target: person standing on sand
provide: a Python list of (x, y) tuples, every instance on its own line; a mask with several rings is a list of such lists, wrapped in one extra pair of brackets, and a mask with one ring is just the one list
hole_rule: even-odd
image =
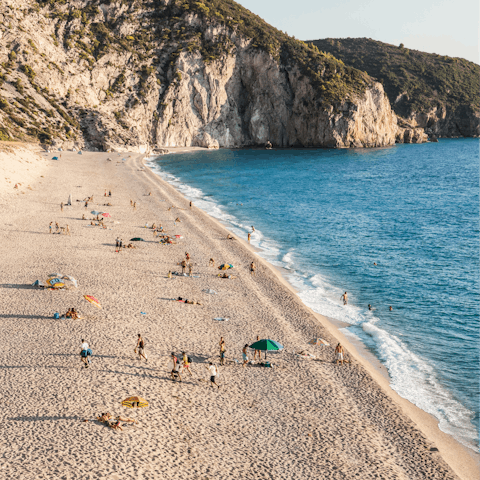
[(141, 334), (138, 334), (138, 338), (135, 350), (136, 353), (138, 349), (139, 360), (142, 356), (148, 363), (147, 355), (146, 357), (145, 350), (145, 343), (142, 337), (141, 338)]
[(133, 206), (133, 201), (134, 200), (130, 199), (130, 205)]
[(220, 363), (223, 367), (225, 361), (225, 357), (226, 347), (223, 337), (222, 336), (219, 343), (220, 349)]
[(104, 196), (106, 197), (107, 195), (107, 191), (105, 188)]
[(109, 189), (109, 195), (107, 196), (112, 197), (112, 193)]
[(245, 345), (242, 350), (243, 365), (241, 366), (245, 367), (248, 363), (248, 351), (247, 353), (248, 344), (245, 344)]
[(343, 304), (346, 305), (348, 304), (348, 296), (346, 291), (341, 297), (342, 300), (343, 298)]
[(192, 263), (189, 263), (188, 266), (189, 270), (188, 274), (191, 278), (193, 275), (193, 267)]
[(64, 204), (62, 201), (60, 205), (61, 206), (61, 210), (63, 213)]
[(89, 357), (90, 357), (92, 353), (87, 342), (86, 343), (84, 339), (82, 339), (81, 349), (80, 354), (85, 365), (85, 368), (88, 368), (91, 361)]
[(173, 363), (173, 367), (171, 373), (172, 380), (176, 380), (177, 376), (180, 382), (182, 381), (180, 373), (180, 364), (177, 358), (173, 352), (171, 354), (171, 359)]
[(209, 366), (205, 368), (207, 368), (209, 370), (210, 374), (210, 381), (212, 384), (212, 386), (217, 386), (218, 390), (220, 388), (218, 384), (216, 382), (216, 378), (218, 374), (218, 370), (217, 366), (212, 364), (212, 362), (209, 362)]
[(186, 369), (190, 375), (190, 376), (194, 376), (193, 375), (190, 369), (190, 362), (188, 357), (186, 354), (186, 352), (182, 352), (182, 364), (183, 368), (182, 372), (185, 372)]
[(52, 231), (52, 226), (53, 222), (50, 222), (49, 227), (49, 232), (51, 235)]
[(66, 234), (70, 236), (71, 234), (70, 229), (68, 223), (66, 226)]
[(135, 201), (133, 204), (133, 208), (135, 212), (136, 211), (136, 207), (137, 205)]
[(215, 260), (212, 258), (210, 258), (209, 262), (209, 266), (211, 266), (215, 267)]
[(56, 233), (57, 231), (58, 233), (59, 227), (60, 229), (58, 222), (55, 222)]
[(338, 343), (335, 350), (336, 356), (336, 363), (337, 365), (340, 361), (343, 366), (344, 360), (344, 350), (343, 346), (339, 343)]
[[(256, 358), (258, 352), (259, 362), (261, 359), (261, 351), (256, 349), (254, 351), (254, 361)], [(258, 335), (257, 334), (256, 341), (258, 342), (260, 339)]]
[(250, 243), (251, 239), (251, 233), (248, 233), (247, 240), (248, 238), (248, 243)]
[(187, 267), (187, 263), (185, 259), (180, 263), (180, 265), (182, 268), (182, 274), (185, 273), (185, 268)]
[(250, 265), (250, 269), (251, 275), (255, 275), (256, 277), (256, 266), (254, 262), (252, 261)]
[(191, 200), (189, 204), (191, 210), (192, 206), (193, 208), (193, 204)]

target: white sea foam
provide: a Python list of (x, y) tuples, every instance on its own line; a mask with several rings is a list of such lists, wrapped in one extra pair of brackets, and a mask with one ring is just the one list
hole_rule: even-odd
[[(453, 397), (451, 393), (441, 385), (434, 367), (425, 359), (411, 352), (403, 341), (377, 325), (379, 319), (375, 317), (374, 312), (363, 309), (354, 305), (351, 298), (348, 305), (344, 306), (340, 298), (344, 290), (333, 285), (328, 278), (317, 272), (299, 271), (298, 263), (295, 261), (296, 251), (292, 248), (285, 253), (276, 242), (264, 236), (258, 228), (251, 234), (251, 244), (262, 249), (258, 254), (274, 265), (289, 269), (288, 280), (297, 290), (302, 301), (316, 312), (328, 317), (336, 319), (356, 327), (359, 339), (368, 345), (373, 346), (378, 358), (387, 367), (391, 380), (391, 386), (397, 393), (425, 411), (438, 418), (440, 430), (452, 435), (464, 445), (477, 451), (477, 434), (472, 421), (474, 414)], [(247, 232), (251, 232), (251, 225), (245, 225), (197, 188), (184, 184), (175, 176), (162, 171), (153, 160), (149, 166), (164, 179), (171, 184), (188, 199), (194, 201), (197, 206), (223, 223), (234, 233), (240, 237), (246, 238)]]

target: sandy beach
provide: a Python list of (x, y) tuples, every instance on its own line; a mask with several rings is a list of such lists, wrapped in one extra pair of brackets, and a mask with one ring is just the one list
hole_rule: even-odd
[[(144, 166), (142, 154), (60, 152), (40, 155), (15, 148), (0, 154), (0, 200), (1, 236), (4, 253), (0, 268), (0, 285), (3, 293), (0, 305), (0, 353), (1, 411), (0, 478), (25, 479), (427, 479), (479, 479), (478, 457), (439, 430), (434, 419), (391, 391), (385, 375), (356, 350), (331, 322), (307, 309), (278, 271), (257, 256), (244, 239), (228, 240), (226, 228), (188, 202), (177, 191)], [(242, 348), (258, 337), (279, 341), (286, 350), (267, 355), (274, 368), (252, 365), (242, 368)], [(57, 271), (78, 279), (77, 289), (55, 291), (31, 288), (33, 282)], [(171, 381), (168, 365), (171, 351), (191, 356), (193, 376), (183, 375), (182, 383)], [(139, 422), (118, 432), (93, 419), (99, 413), (106, 412), (135, 418)], [(219, 368), (219, 389), (210, 386), (207, 362), (219, 363), (219, 342), (222, 335), (226, 342), (226, 365)], [(179, 238), (176, 245), (161, 245), (145, 224), (155, 223)], [(191, 255), (194, 277), (168, 276), (168, 271), (178, 271), (187, 251)], [(120, 401), (134, 394), (147, 399), (150, 406), (137, 410), (123, 408)], [(93, 354), (91, 368), (85, 369), (79, 354), (82, 339), (89, 343)], [(218, 264), (233, 263), (232, 279), (218, 278), (219, 269), (209, 266), (210, 257)], [(145, 338), (148, 363), (133, 353), (138, 332)], [(345, 346), (348, 365), (335, 365), (334, 349), (339, 340)], [(93, 210), (110, 212), (104, 227), (90, 225)], [(53, 319), (54, 312), (64, 313), (69, 307), (75, 307), (83, 319)], [(138, 236), (146, 240), (116, 253), (115, 238), (128, 242)], [(49, 222), (70, 228), (71, 235), (49, 233)], [(94, 295), (102, 305), (101, 311), (83, 299), (83, 295)], [(311, 346), (307, 342), (318, 335), (331, 345)], [(197, 300), (203, 305), (190, 305), (171, 300), (177, 297)], [(316, 356), (308, 360), (294, 354), (302, 350)], [(257, 266), (256, 276), (251, 276), (249, 266), (253, 259)], [(72, 194), (72, 205), (59, 208)], [(93, 194), (87, 210), (83, 200)]]

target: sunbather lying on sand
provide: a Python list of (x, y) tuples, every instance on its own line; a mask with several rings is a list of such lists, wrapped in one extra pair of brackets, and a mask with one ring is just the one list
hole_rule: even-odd
[(179, 297), (175, 300), (183, 303), (197, 305), (203, 305), (200, 302), (192, 300), (183, 299), (182, 297)]
[(131, 423), (137, 423), (136, 420), (129, 418), (125, 418), (120, 416), (114, 417), (109, 413), (108, 412), (106, 413), (102, 413), (102, 415), (98, 417), (97, 416), (97, 420), (103, 423), (105, 423), (111, 428), (116, 429), (123, 430), (120, 425), (120, 422)]
[(232, 279), (237, 278), (236, 276), (230, 275), (226, 273), (222, 273), (224, 274), (218, 274), (218, 277), (228, 279)]
[(137, 248), (136, 246), (131, 243), (129, 243), (126, 248), (134, 249)]

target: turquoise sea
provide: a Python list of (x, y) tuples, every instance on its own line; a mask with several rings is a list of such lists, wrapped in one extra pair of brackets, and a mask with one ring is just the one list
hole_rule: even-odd
[[(253, 244), (262, 249), (260, 255), (272, 263), (288, 270), (288, 279), (305, 303), (319, 313), (348, 323), (345, 333), (359, 338), (388, 369), (392, 388), (419, 407), (437, 417), (441, 429), (477, 452), (479, 445), (479, 344), (480, 325), (479, 262), (479, 141), (475, 139), (441, 139), (439, 143), (400, 145), (391, 148), (367, 150), (224, 150), (164, 156), (150, 159), (150, 167), (201, 208), (224, 223), (232, 231), (245, 239), (254, 224)], [(347, 290), (350, 304), (345, 308), (339, 298)]]

